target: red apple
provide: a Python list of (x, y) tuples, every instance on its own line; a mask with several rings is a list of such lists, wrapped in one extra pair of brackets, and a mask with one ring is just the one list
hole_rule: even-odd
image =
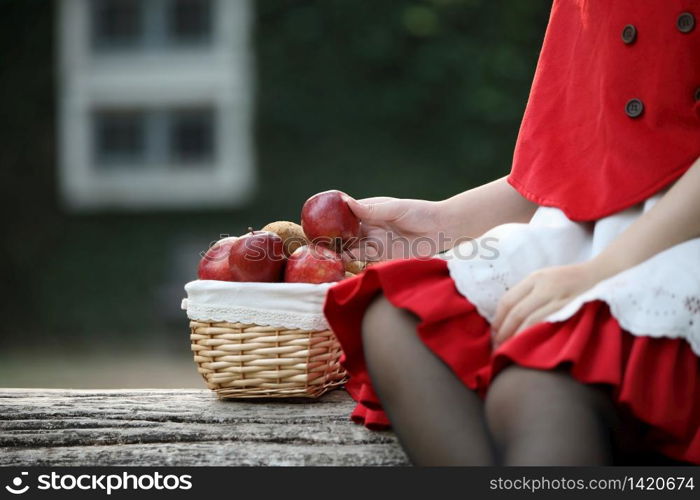
[(274, 282), (281, 281), (286, 258), (284, 254), (283, 241), (277, 234), (266, 231), (254, 231), (238, 238), (231, 246), (228, 263), (232, 281), (247, 282)]
[(234, 281), (230, 272), (229, 265), (229, 254), (232, 244), (239, 238), (235, 237), (227, 237), (220, 240), (210, 247), (202, 257), (199, 263), (198, 270), (198, 278), (204, 280)]
[(348, 195), (336, 190), (330, 190), (315, 195), (308, 199), (303, 206), (301, 216), (301, 223), (304, 233), (311, 242), (328, 246), (341, 250), (354, 240), (360, 236), (360, 222), (351, 210), (347, 203)]
[(333, 282), (341, 280), (345, 277), (345, 271), (343, 262), (340, 256), (335, 252), (325, 247), (319, 245), (312, 244), (302, 246), (292, 253), (288, 260), (285, 272), (285, 282), (292, 282), (317, 283)]

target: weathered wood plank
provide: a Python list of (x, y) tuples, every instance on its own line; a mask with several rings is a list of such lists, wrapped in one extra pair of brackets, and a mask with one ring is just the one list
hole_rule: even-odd
[(0, 449), (1, 465), (24, 465), (75, 466), (88, 465), (121, 466), (135, 465), (144, 466), (262, 466), (373, 466), (406, 465), (406, 460), (400, 452), (385, 444), (374, 444), (314, 445), (238, 442), (218, 442), (162, 443), (154, 445), (91, 446), (21, 449)]
[(348, 416), (354, 404), (344, 391), (334, 391), (317, 400), (278, 401), (218, 401), (209, 390), (114, 390), (106, 391), (82, 390), (0, 389), (0, 465), (86, 465), (90, 464), (121, 465), (401, 465), (408, 463), (392, 433), (369, 431), (349, 421)]

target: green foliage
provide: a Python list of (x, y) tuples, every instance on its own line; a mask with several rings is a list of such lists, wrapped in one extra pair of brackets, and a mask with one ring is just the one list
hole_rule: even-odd
[[(330, 187), (341, 187), (358, 196), (381, 194), (418, 197), (439, 198), (507, 173), (520, 118), (523, 111), (546, 21), (548, 5), (544, 2), (457, 0), (408, 1), (400, 0), (364, 2), (341, 0), (294, 2), (282, 0), (257, 1), (258, 131), (260, 165), (285, 176), (285, 186), (293, 185), (292, 192), (308, 193)], [(290, 171), (276, 171), (277, 166), (286, 163)], [(275, 188), (268, 182), (262, 192)]]

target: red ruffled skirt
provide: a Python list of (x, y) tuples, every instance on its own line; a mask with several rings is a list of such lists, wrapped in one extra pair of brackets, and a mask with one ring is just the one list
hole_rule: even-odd
[(330, 289), (326, 301), (324, 312), (344, 351), (341, 361), (351, 377), (345, 387), (358, 404), (350, 418), (372, 429), (387, 429), (390, 424), (372, 387), (365, 364), (360, 331), (365, 309), (380, 291), (395, 306), (410, 311), (419, 318), (418, 335), (429, 349), (446, 363), (465, 385), (484, 397), (494, 376), (511, 363), (536, 369), (566, 368), (575, 379), (585, 384), (602, 384), (610, 389), (609, 393), (622, 412), (631, 416), (644, 427), (644, 448), (678, 460), (700, 464), (700, 361), (685, 340), (636, 336), (622, 330), (604, 302), (589, 302), (566, 322), (537, 324), (508, 340), (494, 350), (491, 345), (489, 325), (472, 304), (456, 290), (445, 261), (439, 259), (417, 260), (387, 262), (373, 266), (358, 276), (341, 282)]

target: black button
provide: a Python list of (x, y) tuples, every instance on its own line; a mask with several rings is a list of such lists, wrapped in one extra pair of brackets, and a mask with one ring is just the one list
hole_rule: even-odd
[(622, 31), (622, 39), (625, 44), (631, 44), (635, 42), (637, 34), (636, 26), (630, 24), (625, 26)]
[(700, 101), (700, 87), (698, 87), (695, 92), (694, 97), (694, 98), (696, 101)]
[(632, 118), (637, 118), (643, 113), (644, 109), (644, 105), (642, 101), (636, 98), (630, 100), (626, 103), (625, 110), (627, 115)]
[(689, 33), (694, 29), (695, 25), (695, 19), (692, 13), (684, 12), (679, 15), (676, 23), (678, 30), (684, 33)]

